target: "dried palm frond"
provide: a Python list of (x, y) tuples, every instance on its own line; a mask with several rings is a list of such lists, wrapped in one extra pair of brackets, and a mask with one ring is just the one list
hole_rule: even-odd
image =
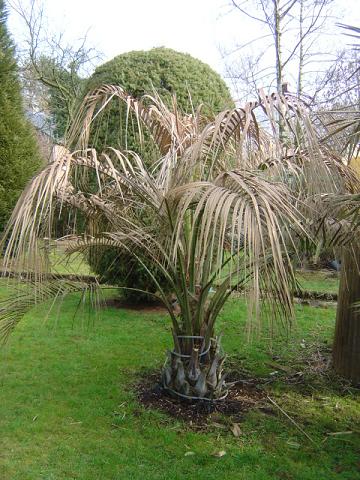
[[(39, 284), (45, 281), (43, 263), (35, 260), (43, 255), (42, 247), (43, 237), (51, 237), (56, 216), (63, 208), (80, 212), (84, 219), (82, 231), (76, 231), (68, 245), (67, 254), (111, 247), (132, 256), (143, 265), (171, 317), (175, 334), (212, 336), (217, 316), (230, 293), (237, 289), (250, 293), (250, 323), (257, 325), (261, 303), (272, 311), (271, 316), (286, 323), (292, 318), (293, 259), (296, 254), (298, 239), (308, 235), (306, 220), (315, 209), (312, 198), (321, 201), (323, 193), (344, 192), (354, 180), (339, 160), (318, 140), (316, 129), (305, 107), (295, 99), (283, 95), (261, 96), (257, 102), (250, 102), (245, 107), (224, 111), (211, 121), (201, 116), (200, 110), (188, 116), (166, 107), (156, 94), (137, 100), (129, 96), (119, 87), (105, 85), (87, 96), (69, 135), (69, 144), (78, 148), (72, 152), (66, 150), (31, 181), (17, 204), (5, 234), (5, 269), (9, 270), (14, 259), (23, 263), (23, 269), (35, 264), (35, 276)], [(123, 103), (136, 119), (139, 132), (145, 129), (151, 134), (162, 155), (154, 165), (148, 166), (137, 153), (108, 147), (101, 153), (88, 147), (94, 121), (115, 100)], [(276, 124), (279, 112), (283, 115), (284, 125), (283, 141), (278, 138)], [(177, 300), (176, 314), (167, 292), (170, 288)], [(169, 288), (164, 289), (158, 277), (159, 273)]]

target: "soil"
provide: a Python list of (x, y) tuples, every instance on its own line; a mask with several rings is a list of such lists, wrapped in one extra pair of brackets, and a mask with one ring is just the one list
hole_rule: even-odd
[(119, 298), (110, 298), (103, 302), (103, 307), (105, 308), (109, 307), (113, 308), (124, 309), (132, 311), (138, 311), (142, 313), (157, 313), (161, 314), (168, 312), (161, 302), (150, 302), (148, 303), (144, 302), (137, 304), (131, 303), (126, 301)]
[(266, 402), (266, 393), (258, 383), (254, 380), (237, 380), (231, 379), (231, 382), (237, 382), (232, 385), (226, 398), (220, 401), (206, 401), (190, 402), (171, 395), (159, 384), (160, 372), (145, 375), (135, 387), (139, 400), (145, 408), (156, 409), (166, 413), (173, 417), (184, 421), (194, 428), (203, 428), (214, 424), (219, 416), (228, 416), (231, 422), (240, 422), (243, 418), (245, 413), (252, 409), (260, 409), (267, 413), (272, 410)]
[(315, 392), (336, 392), (341, 395), (360, 394), (360, 386), (355, 386), (335, 375), (330, 366), (330, 347), (326, 345), (308, 345), (303, 359), (300, 354), (295, 365), (289, 365), (283, 360), (274, 357), (274, 361), (267, 364), (275, 370), (266, 377), (253, 378), (249, 372), (239, 368), (230, 370), (227, 379), (228, 384), (232, 384), (227, 397), (221, 401), (206, 401), (190, 402), (171, 395), (158, 383), (161, 377), (160, 371), (153, 372), (145, 371), (133, 387), (140, 402), (145, 408), (159, 410), (177, 419), (184, 421), (190, 428), (203, 430), (217, 428), (231, 429), (234, 423), (241, 423), (246, 413), (253, 409), (268, 415), (279, 415), (278, 410), (268, 398), (270, 385), (280, 383), (284, 389), (294, 389), (304, 396), (311, 395), (312, 399)]

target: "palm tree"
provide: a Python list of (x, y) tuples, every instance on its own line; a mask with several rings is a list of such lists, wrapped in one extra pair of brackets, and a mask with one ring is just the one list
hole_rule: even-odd
[[(68, 254), (111, 247), (127, 253), (144, 267), (170, 317), (174, 348), (168, 356), (162, 375), (163, 387), (179, 396), (194, 399), (218, 399), (226, 395), (227, 389), (223, 367), (224, 357), (215, 328), (216, 319), (229, 296), (235, 289), (249, 296), (249, 326), (257, 327), (264, 316), (288, 326), (293, 318), (292, 298), (295, 282), (292, 265), (298, 241), (308, 237), (305, 219), (319, 212), (313, 201), (323, 201), (320, 193), (339, 192), (347, 178), (339, 161), (314, 140), (313, 128), (308, 115), (296, 99), (282, 96), (265, 96), (240, 108), (224, 111), (210, 122), (198, 111), (183, 116), (174, 105), (169, 110), (157, 96), (136, 100), (126, 95), (120, 87), (104, 86), (87, 96), (69, 135), (69, 143), (74, 149), (59, 156), (31, 181), (16, 206), (4, 237), (6, 244), (4, 268), (10, 270), (14, 260), (31, 282), (31, 286), (5, 302), (0, 312), (0, 331), (6, 339), (30, 306), (37, 302), (78, 290), (97, 292), (94, 284), (87, 285), (80, 279), (70, 281), (47, 275), (42, 238), (51, 237), (58, 212), (63, 209), (80, 212), (83, 220), (75, 225), (73, 235), (60, 241), (66, 240)], [(100, 154), (88, 145), (95, 119), (112, 101), (124, 101), (137, 120), (140, 135), (145, 127), (150, 132), (162, 155), (154, 166), (148, 167), (137, 154), (129, 151), (123, 152), (110, 147)], [(276, 111), (286, 112), (285, 143), (280, 142), (276, 134)], [(308, 177), (317, 178), (317, 182), (309, 182)]]
[[(360, 309), (355, 307), (360, 301), (360, 270), (359, 261), (360, 257), (359, 240), (359, 213), (360, 209), (359, 186), (359, 177), (348, 185), (347, 194), (334, 197), (327, 210), (328, 214), (338, 219), (338, 226), (341, 222), (345, 236), (340, 235), (336, 242), (342, 247), (339, 252), (342, 259), (333, 352), (333, 366), (336, 372), (354, 383), (360, 383)], [(327, 125), (328, 132), (324, 140), (331, 142), (332, 146), (349, 162), (359, 154), (360, 115), (359, 108), (359, 101), (352, 104), (345, 105), (329, 112), (322, 112), (322, 123)], [(338, 24), (347, 31), (346, 35), (355, 40), (352, 46), (356, 60), (359, 49), (360, 27)], [(355, 68), (350, 77), (346, 79), (348, 83), (346, 91), (354, 93), (355, 98), (359, 98), (359, 83), (358, 78), (360, 66), (355, 64)], [(339, 96), (344, 92), (339, 91)]]

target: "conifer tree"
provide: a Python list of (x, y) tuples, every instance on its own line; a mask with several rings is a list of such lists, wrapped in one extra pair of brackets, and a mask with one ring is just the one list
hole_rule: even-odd
[(20, 194), (29, 178), (33, 175), (40, 166), (41, 162), (33, 129), (25, 117), (22, 102), (21, 89), (15, 57), (15, 50), (6, 25), (7, 14), (4, 0), (0, 0), (0, 231), (2, 231)]

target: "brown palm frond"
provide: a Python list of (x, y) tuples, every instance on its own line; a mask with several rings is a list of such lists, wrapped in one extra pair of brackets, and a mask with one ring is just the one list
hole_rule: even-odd
[(357, 51), (360, 47), (360, 27), (339, 23), (337, 25), (344, 29), (352, 33), (346, 33), (345, 35), (356, 39), (357, 41), (358, 42), (352, 45)]
[[(260, 303), (267, 308), (272, 318), (278, 317), (286, 324), (292, 316), (293, 260), (297, 253), (298, 240), (310, 235), (307, 221), (321, 206), (325, 193), (345, 193), (354, 183), (353, 176), (319, 139), (317, 130), (306, 107), (291, 97), (282, 95), (264, 96), (240, 109), (227, 110), (210, 121), (202, 117), (200, 111), (187, 115), (166, 107), (156, 95), (137, 100), (129, 96), (119, 87), (105, 85), (87, 96), (71, 131), (71, 144), (79, 147), (73, 152), (65, 151), (31, 181), (18, 203), (5, 234), (6, 243), (5, 264), (9, 268), (13, 258), (21, 259), (41, 255), (42, 238), (51, 236), (56, 214), (62, 207), (82, 212), (84, 222), (82, 231), (77, 231), (68, 242), (67, 254), (111, 247), (132, 256), (143, 266), (169, 312), (175, 332), (188, 335), (213, 334), (214, 323), (221, 308), (232, 291), (238, 289), (250, 294), (252, 310), (249, 320), (256, 323), (260, 316)], [(163, 154), (154, 165), (148, 166), (137, 153), (108, 147), (101, 153), (87, 146), (93, 122), (110, 104), (114, 99), (120, 100), (136, 119), (139, 132), (146, 128)], [(156, 272), (160, 272), (167, 285), (177, 298), (180, 314), (173, 312), (167, 289), (163, 289)], [(278, 138), (278, 116), (283, 115), (284, 124), (283, 139)], [(44, 282), (41, 262), (38, 262), (38, 279)]]
[(88, 149), (89, 137), (91, 130), (91, 125), (99, 114), (103, 110), (115, 99), (123, 101), (127, 111), (127, 120), (130, 112), (134, 113), (137, 122), (137, 126), (140, 136), (142, 135), (142, 124), (148, 129), (160, 151), (164, 154), (171, 149), (182, 149), (186, 147), (186, 140), (188, 136), (191, 140), (191, 128), (189, 133), (187, 128), (192, 126), (188, 116), (186, 121), (177, 114), (170, 112), (156, 92), (154, 97), (147, 95), (140, 100), (136, 99), (124, 91), (120, 86), (108, 85), (103, 85), (86, 96), (81, 107), (80, 107), (78, 116), (69, 132), (69, 143), (77, 145), (81, 149)]
[[(232, 171), (221, 174), (214, 182), (198, 182), (174, 189), (170, 194), (177, 202), (179, 212), (177, 220), (173, 250), (173, 261), (176, 262), (179, 252), (183, 255), (182, 229), (188, 215), (188, 209), (193, 212), (190, 230), (198, 232), (188, 249), (194, 249), (193, 256), (197, 259), (198, 267), (194, 280), (194, 284), (204, 284), (204, 272), (208, 271), (210, 277), (214, 271), (221, 271), (227, 243), (230, 245), (229, 250), (238, 252), (229, 266), (236, 272), (226, 282), (232, 280), (240, 284), (244, 283), (243, 276), (247, 269), (252, 272), (249, 276), (245, 273), (247, 283), (252, 282), (252, 292), (260, 300), (260, 284), (263, 279), (272, 277), (261, 259), (268, 258), (271, 250), (272, 265), (281, 290), (286, 301), (282, 302), (284, 314), (290, 317), (291, 296), (289, 271), (291, 271), (290, 258), (286, 255), (287, 247), (292, 243), (290, 229), (285, 225), (291, 225), (292, 229), (304, 232), (299, 215), (294, 209), (291, 195), (284, 185), (270, 183), (253, 173), (241, 171)], [(191, 269), (192, 257), (187, 256), (187, 268)], [(241, 259), (238, 257), (241, 250)]]

